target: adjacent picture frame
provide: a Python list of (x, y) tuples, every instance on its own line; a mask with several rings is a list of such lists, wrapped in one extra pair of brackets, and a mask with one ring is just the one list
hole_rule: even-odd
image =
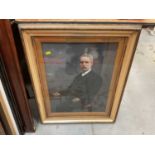
[(140, 25), (108, 24), (99, 23), (95, 22), (91, 23), (78, 22), (66, 23), (60, 21), (55, 23), (49, 22), (50, 23), (33, 22), (26, 23), (19, 23), (19, 29), (25, 50), (25, 54), (31, 77), (35, 94), (40, 115), (42, 123), (61, 123), (90, 122), (115, 122), (122, 96), (134, 54), (141, 27)]

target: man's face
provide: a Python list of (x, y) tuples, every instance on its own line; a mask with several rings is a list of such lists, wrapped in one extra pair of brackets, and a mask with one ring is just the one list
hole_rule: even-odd
[(80, 67), (82, 70), (83, 71), (87, 71), (92, 68), (93, 63), (89, 57), (84, 57), (84, 56), (80, 58)]

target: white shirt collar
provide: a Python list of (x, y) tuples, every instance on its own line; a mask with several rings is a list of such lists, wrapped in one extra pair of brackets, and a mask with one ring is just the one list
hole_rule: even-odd
[(81, 74), (81, 76), (84, 76), (88, 74), (91, 70), (90, 68), (89, 70)]

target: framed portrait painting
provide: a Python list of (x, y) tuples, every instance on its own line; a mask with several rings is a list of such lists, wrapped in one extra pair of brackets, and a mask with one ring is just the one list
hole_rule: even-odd
[(140, 30), (140, 25), (127, 25), (121, 27), (120, 25), (107, 25), (100, 23), (64, 23), (58, 22), (60, 23), (20, 23), (19, 28), (25, 50), (25, 54), (31, 77), (39, 111), (43, 123), (74, 122), (113, 122), (115, 121), (118, 110), (132, 60)]

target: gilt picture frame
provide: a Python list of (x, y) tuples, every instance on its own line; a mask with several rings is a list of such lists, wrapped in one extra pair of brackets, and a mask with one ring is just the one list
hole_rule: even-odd
[(90, 122), (115, 122), (121, 100), (134, 54), (136, 45), (141, 28), (139, 25), (111, 25), (99, 23), (83, 23), (78, 22), (72, 23), (36, 23), (19, 23), (19, 29), (23, 43), (25, 54), (31, 77), (39, 111), (42, 123), (67, 123)]

